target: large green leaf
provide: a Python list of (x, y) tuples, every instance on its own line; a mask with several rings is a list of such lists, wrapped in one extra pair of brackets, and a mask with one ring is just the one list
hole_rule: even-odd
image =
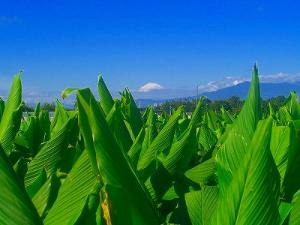
[(194, 182), (201, 184), (205, 184), (212, 180), (216, 174), (216, 163), (214, 159), (212, 158), (208, 160), (191, 168), (185, 172), (185, 176)]
[(215, 146), (218, 140), (215, 134), (206, 124), (202, 124), (200, 128), (199, 129), (197, 136), (198, 136), (198, 142), (199, 146), (198, 146), (201, 151), (201, 155), (203, 156), (209, 152), (213, 151), (212, 150)]
[(300, 106), (298, 101), (298, 97), (296, 93), (295, 92), (291, 92), (286, 104), (286, 109), (287, 107), (288, 111), (294, 120), (295, 119), (300, 119)]
[(57, 196), (57, 192), (60, 184), (59, 180), (54, 173), (48, 180), (47, 180), (33, 197), (32, 200), (41, 218), (44, 218), (47, 213), (47, 210), (51, 207)]
[(156, 115), (153, 108), (152, 107), (148, 109), (148, 115), (147, 120), (145, 124), (145, 136), (144, 140), (142, 144), (142, 148), (144, 152), (147, 148), (148, 148), (154, 139), (157, 135), (156, 120)]
[(122, 150), (126, 152), (129, 150), (132, 144), (132, 140), (130, 135), (124, 122), (123, 119), (121, 112), (120, 106), (120, 102), (117, 100), (112, 108), (110, 112), (106, 117), (106, 120), (108, 124), (110, 129), (119, 145)]
[(193, 113), (191, 118), (190, 123), (189, 125), (195, 127), (199, 126), (201, 122), (204, 111), (203, 103), (204, 99), (205, 98), (201, 98), (196, 107), (196, 108)]
[(53, 119), (51, 125), (51, 136), (55, 135), (65, 124), (69, 117), (67, 112), (64, 108), (62, 104), (59, 100), (56, 100), (56, 106)]
[(20, 77), (20, 73), (14, 77), (14, 78), (7, 101), (5, 105), (5, 108), (2, 117), (0, 125), (0, 142), (2, 147), (6, 153), (8, 155), (9, 155), (12, 149), (12, 144), (20, 125), (22, 114), (21, 106), (22, 98), (22, 86)]
[(128, 88), (126, 88), (122, 94), (122, 100), (121, 98), (122, 104), (122, 109), (124, 117), (125, 120), (124, 120), (127, 127), (130, 132), (133, 139), (137, 136), (139, 132), (143, 125), (142, 121), (142, 117), (140, 111), (137, 106)]
[(300, 223), (300, 190), (298, 191), (297, 191), (293, 198), (292, 203), (292, 209), (290, 215), (289, 221), (289, 225), (299, 225)]
[(70, 224), (74, 224), (80, 216), (87, 200), (88, 196), (93, 190), (98, 183), (95, 175), (92, 170), (91, 164), (86, 149), (81, 155), (68, 175), (66, 179), (59, 190), (57, 198), (44, 221), (44, 225), (55, 224), (65, 225)]
[(0, 185), (1, 189), (0, 194), (0, 224), (5, 225), (21, 225), (19, 224), (33, 225), (42, 224), (38, 214), (25, 190), (23, 185), (19, 181), (17, 177), (9, 163), (7, 158), (2, 149), (0, 149)]
[[(269, 148), (272, 122), (272, 118), (269, 118), (259, 123), (251, 142), (248, 147), (246, 155), (240, 165), (234, 172), (230, 185), (226, 186), (222, 198), (219, 197), (218, 207), (215, 214), (214, 219), (211, 224), (216, 225), (220, 224), (233, 225), (270, 225), (279, 224), (280, 218), (278, 209), (279, 203), (279, 175)], [(224, 178), (219, 176), (218, 181), (222, 180)]]
[(179, 118), (183, 111), (183, 107), (179, 107), (175, 113), (170, 118), (167, 123), (158, 134), (148, 148), (142, 151), (138, 162), (137, 169), (143, 173), (146, 174), (150, 175), (152, 171), (151, 169), (150, 174), (148, 174), (148, 171), (144, 172), (149, 167), (154, 163), (158, 154), (169, 150), (173, 141), (175, 130), (177, 126)]
[(110, 111), (114, 104), (114, 101), (104, 81), (102, 76), (99, 76), (98, 79), (98, 91), (100, 98), (100, 104), (105, 114), (108, 115)]
[(192, 225), (206, 225), (210, 223), (211, 217), (216, 209), (218, 196), (218, 188), (216, 187), (206, 187), (200, 191), (193, 191), (185, 194), (185, 200), (187, 208)]
[(293, 142), (294, 141), (290, 138), (295, 138), (293, 134), (292, 136), (293, 130), (288, 126), (279, 126), (273, 125), (272, 130), (272, 132), (270, 146), (271, 151), (277, 167), (281, 176), (282, 181), (283, 180), (285, 173), (288, 161), (288, 152)]
[(140, 131), (140, 132), (136, 138), (129, 151), (128, 150), (128, 155), (131, 160), (131, 162), (134, 168), (136, 168), (138, 161), (139, 156), (142, 149), (142, 145), (144, 140), (146, 139), (145, 136), (145, 128), (142, 128)]
[(226, 174), (226, 179), (219, 179), (220, 191), (221, 195), (225, 186), (229, 184), (231, 180), (231, 177), (233, 174), (240, 166), (243, 161), (246, 151), (247, 147), (251, 140), (259, 119), (261, 115), (260, 108), (260, 96), (258, 75), (258, 71), (255, 65), (253, 71), (252, 80), (249, 92), (248, 97), (240, 113), (230, 129), (224, 134), (226, 137), (224, 143), (220, 143), (221, 146), (217, 153), (216, 158), (218, 173), (220, 175)]
[(296, 120), (292, 122), (291, 127), (291, 131), (290, 143), (291, 141), (290, 147), (288, 153), (288, 158), (287, 163), (286, 170), (283, 182), (283, 196), (286, 200), (291, 201), (292, 197), (300, 187), (300, 120)]
[(46, 170), (47, 176), (51, 176), (52, 174), (56, 172), (57, 166), (61, 159), (61, 153), (63, 149), (67, 147), (67, 141), (70, 127), (74, 124), (74, 118), (68, 120), (63, 126), (49, 141), (44, 144), (42, 148), (38, 153), (32, 160), (28, 165), (28, 171), (25, 177), (25, 186), (28, 188), (33, 184), (40, 174), (42, 170)]
[[(131, 205), (126, 205), (126, 203), (120, 207), (130, 211), (127, 218), (131, 220), (133, 225), (146, 224), (153, 225), (158, 223), (158, 218), (151, 201), (146, 192), (143, 184), (139, 180), (129, 161), (127, 154), (121, 150), (113, 136), (106, 122), (94, 97), (89, 89), (83, 89), (78, 91), (77, 96), (77, 100), (79, 112), (79, 121), (82, 119), (89, 123), (81, 127), (81, 132), (86, 134), (84, 136), (85, 143), (87, 148), (96, 152), (97, 161), (101, 177), (105, 185), (111, 185), (115, 187), (119, 187), (124, 190), (122, 192), (131, 200)], [(112, 213), (113, 208), (107, 208)], [(107, 201), (109, 202), (109, 196)]]
[(167, 155), (162, 154), (158, 156), (158, 158), (162, 163), (169, 173), (173, 175), (177, 172), (182, 172), (187, 169), (188, 166), (192, 158), (193, 154), (195, 154), (196, 150), (196, 145), (195, 128), (191, 127), (183, 133), (181, 138), (173, 143), (170, 150)]

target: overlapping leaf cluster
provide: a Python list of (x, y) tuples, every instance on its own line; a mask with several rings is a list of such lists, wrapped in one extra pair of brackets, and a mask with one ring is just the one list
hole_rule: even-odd
[(128, 88), (123, 91), (120, 99), (113, 99), (102, 78), (98, 79), (98, 90), (100, 99), (95, 98), (90, 89), (66, 88), (61, 96), (66, 97), (74, 91), (76, 95), (76, 109), (67, 111), (58, 100), (53, 119), (49, 117), (49, 113), (37, 105), (34, 113), (26, 117), (22, 117), (22, 86), (19, 74), (15, 76), (7, 101), (0, 100), (0, 224), (48, 224), (135, 225), (176, 224), (199, 225), (271, 225), (284, 224), (295, 225), (300, 224), (300, 109), (296, 93), (292, 92), (285, 105), (275, 113), (271, 105), (269, 114), (262, 115), (261, 109), (258, 73), (256, 65), (253, 69), (252, 81), (248, 96), (239, 115), (231, 115), (223, 109), (217, 113), (206, 107), (201, 99), (192, 115), (188, 115), (181, 106), (170, 114), (164, 113), (158, 116), (150, 106), (141, 114)]

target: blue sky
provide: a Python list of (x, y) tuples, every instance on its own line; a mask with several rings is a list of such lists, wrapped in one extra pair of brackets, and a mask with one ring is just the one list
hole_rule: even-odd
[(66, 87), (95, 87), (98, 73), (102, 73), (107, 84), (114, 93), (127, 86), (133, 90), (137, 90), (147, 82), (154, 82), (166, 89), (193, 89), (197, 84), (204, 85), (211, 81), (220, 80), (227, 76), (249, 76), (252, 64), (257, 60), (262, 74), (269, 75), (281, 72), (291, 75), (300, 74), (300, 2), (287, 0), (283, 1), (194, 1), (190, 0), (180, 1), (99, 1), (75, 1), (59, 0), (45, 1), (9, 0), (0, 2), (0, 88), (6, 85), (11, 76), (24, 68), (23, 80), (26, 90), (59, 91)]

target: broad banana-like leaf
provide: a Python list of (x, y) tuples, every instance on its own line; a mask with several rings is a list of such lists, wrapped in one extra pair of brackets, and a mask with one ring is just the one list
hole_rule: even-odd
[(6, 104), (3, 112), (1, 121), (0, 126), (0, 142), (2, 147), (7, 155), (9, 155), (12, 149), (12, 147), (13, 141), (18, 130), (20, 125), (22, 114), (21, 106), (22, 102), (22, 86), (20, 77), (20, 73), (14, 77), (14, 78)]
[(161, 199), (170, 188), (172, 186), (174, 178), (162, 164), (159, 164), (158, 168), (157, 168), (151, 176), (145, 181), (145, 185), (153, 201), (157, 204), (159, 203)]
[(24, 154), (27, 153), (30, 157), (34, 157), (37, 153), (39, 149), (40, 145), (44, 140), (46, 135), (44, 130), (42, 128), (40, 122), (39, 117), (34, 115), (26, 118), (25, 119), (21, 124), (20, 129), (16, 136), (14, 141), (17, 146), (21, 148), (20, 150), (20, 154)]
[(280, 217), (280, 221), (279, 225), (287, 224), (288, 218), (289, 215), (292, 208), (292, 204), (290, 203), (285, 202), (281, 202), (279, 208)]
[(32, 200), (41, 218), (43, 218), (46, 216), (47, 212), (47, 210), (51, 208), (57, 196), (58, 189), (60, 185), (60, 181), (59, 180), (54, 173), (43, 185), (33, 197)]
[(153, 108), (151, 106), (148, 111), (148, 115), (147, 120), (145, 124), (145, 136), (144, 140), (142, 144), (142, 148), (144, 152), (150, 145), (154, 139), (157, 135), (156, 120), (156, 116)]
[(196, 107), (196, 108), (193, 113), (191, 118), (189, 126), (191, 126), (195, 127), (199, 126), (202, 120), (202, 117), (204, 112), (204, 108), (203, 104), (204, 98), (201, 98)]
[(135, 139), (139, 133), (139, 132), (143, 125), (142, 121), (142, 117), (140, 111), (137, 106), (128, 88), (126, 88), (122, 94), (122, 100), (121, 98), (122, 104), (122, 109), (125, 121), (125, 123), (128, 129), (132, 135), (131, 135), (133, 139)]
[(287, 224), (292, 225), (296, 225), (300, 224), (300, 190), (298, 191), (297, 191), (293, 197), (292, 204), (292, 208), (290, 214), (289, 223)]
[[(144, 186), (138, 178), (129, 161), (127, 154), (121, 150), (113, 136), (104, 118), (94, 97), (89, 89), (83, 89), (78, 91), (77, 96), (77, 100), (79, 112), (79, 122), (82, 118), (87, 122), (86, 126), (81, 127), (81, 132), (86, 134), (84, 136), (86, 147), (91, 150), (95, 150), (101, 178), (105, 185), (111, 185), (115, 187), (119, 187), (124, 191), (122, 191), (130, 200), (131, 204), (129, 205), (125, 203), (121, 208), (130, 212), (128, 215), (132, 225), (138, 225), (143, 224), (148, 225), (153, 225), (158, 224), (158, 217), (150, 198), (147, 193)], [(113, 208), (108, 207), (109, 215), (113, 212)], [(109, 194), (108, 197), (108, 201), (107, 205), (109, 206)]]
[(220, 122), (218, 117), (217, 114), (211, 109), (209, 107), (204, 115), (204, 121), (210, 129), (214, 131), (218, 130), (219, 126), (220, 126)]
[(99, 225), (103, 224), (102, 212), (100, 203), (100, 199), (99, 190), (94, 190), (88, 197), (88, 199), (81, 215), (79, 219), (77, 220), (76, 225), (86, 224), (91, 225)]
[[(219, 196), (218, 206), (211, 223), (213, 225), (219, 225), (223, 224), (230, 225), (270, 225), (279, 224), (280, 220), (280, 217), (278, 209), (279, 205), (279, 192), (280, 184), (279, 175), (269, 148), (272, 122), (272, 118), (270, 117), (260, 123), (259, 123), (251, 142), (248, 147), (243, 161), (235, 171), (233, 175), (231, 183), (227, 186), (221, 198)], [(224, 178), (219, 176), (218, 181), (222, 180)]]
[(41, 110), (38, 117), (39, 119), (39, 129), (40, 131), (43, 135), (43, 141), (45, 142), (49, 140), (50, 138), (50, 128), (51, 124), (50, 119), (49, 112), (44, 110)]
[[(183, 111), (183, 107), (179, 107), (175, 113), (170, 118), (167, 123), (159, 133), (147, 149), (142, 151), (138, 162), (137, 168), (144, 176), (145, 177), (149, 176), (153, 171), (151, 167), (155, 161), (156, 160), (156, 156), (160, 153), (168, 150), (171, 146), (174, 136), (175, 130), (177, 126), (179, 118)], [(147, 169), (151, 171), (150, 172), (145, 170)], [(150, 169), (147, 168), (150, 167)]]
[(2, 149), (0, 149), (0, 185), (1, 189), (0, 194), (0, 224), (5, 225), (21, 225), (19, 224), (33, 225), (42, 224), (39, 216), (35, 208), (25, 190), (23, 185), (19, 182), (18, 178), (10, 165), (6, 156)]
[(70, 127), (74, 124), (74, 119), (70, 118), (56, 134), (47, 142), (45, 144), (42, 148), (38, 153), (28, 165), (28, 170), (25, 177), (25, 185), (27, 188), (32, 185), (37, 178), (40, 174), (43, 169), (46, 171), (48, 177), (55, 173), (59, 162), (61, 159), (61, 151), (67, 147), (67, 141)]
[(274, 159), (282, 180), (283, 181), (288, 161), (288, 153), (289, 149), (293, 146), (291, 146), (293, 143), (293, 138), (295, 138), (295, 133), (293, 136), (293, 129), (288, 126), (279, 126), (273, 125), (272, 130), (272, 132), (270, 144), (270, 148)]
[(203, 189), (199, 191), (193, 191), (185, 194), (185, 200), (187, 209), (192, 225), (205, 225), (209, 224), (212, 216), (215, 210), (217, 205), (218, 195), (218, 188), (213, 186), (211, 187), (208, 186)]
[(277, 116), (279, 120), (280, 124), (281, 125), (288, 125), (289, 122), (293, 120), (291, 115), (288, 110), (286, 106), (283, 106), (285, 107), (281, 107), (277, 112)]
[(66, 98), (73, 93), (73, 92), (78, 90), (78, 88), (66, 88), (61, 92), (61, 96), (64, 100)]
[(122, 117), (120, 106), (120, 102), (116, 99), (115, 103), (110, 112), (106, 117), (106, 120), (108, 124), (110, 129), (114, 136), (121, 149), (126, 152), (129, 150), (133, 142), (125, 124)]
[(105, 187), (103, 193), (104, 197), (103, 195), (104, 200), (101, 205), (103, 213), (103, 216), (107, 225), (131, 225), (136, 223), (131, 215), (131, 208), (133, 208), (132, 202), (128, 195), (128, 193), (121, 187), (116, 186), (107, 184), (109, 185), (105, 185)]
[(104, 81), (102, 76), (99, 76), (98, 79), (98, 91), (100, 98), (100, 104), (105, 114), (108, 115), (110, 111), (114, 104), (114, 101)]
[(202, 157), (203, 156), (209, 152), (211, 152), (216, 144), (218, 140), (215, 134), (206, 124), (202, 124), (199, 130), (198, 135), (198, 139), (199, 149), (202, 150), (201, 153)]
[(145, 136), (145, 128), (142, 128), (140, 131), (140, 132), (136, 138), (129, 151), (128, 150), (128, 155), (131, 160), (131, 162), (134, 168), (136, 168), (138, 161), (139, 156), (142, 149), (142, 145), (144, 140), (146, 139)]
[(221, 115), (223, 120), (226, 124), (230, 124), (234, 122), (234, 118), (233, 117), (229, 112), (225, 110), (223, 106), (221, 108)]
[(56, 106), (53, 119), (51, 125), (51, 136), (53, 136), (60, 131), (60, 130), (65, 124), (69, 117), (68, 114), (64, 108), (61, 102), (57, 99), (56, 102)]
[(261, 116), (260, 103), (260, 96), (258, 74), (258, 69), (254, 66), (251, 85), (249, 92), (248, 97), (240, 113), (230, 129), (224, 134), (228, 138), (226, 138), (224, 143), (220, 143), (221, 145), (220, 149), (217, 152), (216, 158), (218, 174), (224, 178), (219, 180), (220, 193), (222, 194), (225, 187), (227, 185), (230, 183), (231, 177), (235, 171), (239, 168), (243, 160), (246, 153), (247, 146), (249, 145), (258, 122)]
[(191, 168), (185, 172), (185, 176), (194, 182), (200, 184), (205, 184), (207, 183), (215, 177), (216, 173), (216, 163), (214, 159), (212, 158), (208, 160), (199, 164), (192, 168)]
[[(290, 136), (291, 145), (288, 152), (288, 158), (287, 163), (286, 170), (282, 186), (283, 197), (288, 201), (291, 201), (292, 197), (300, 187), (300, 120), (296, 120), (292, 122), (291, 129), (291, 138)], [(296, 131), (294, 129), (295, 127)]]
[(177, 172), (182, 172), (187, 169), (188, 166), (192, 158), (192, 157), (196, 152), (196, 145), (195, 128), (191, 127), (183, 133), (181, 138), (177, 141), (173, 143), (170, 150), (166, 156), (164, 154), (158, 155), (158, 158), (162, 163), (168, 172), (172, 175), (173, 175)]
[(286, 108), (287, 106), (288, 111), (294, 120), (299, 119), (300, 119), (300, 106), (298, 101), (298, 97), (296, 93), (295, 92), (291, 92), (289, 97), (287, 101)]
[(72, 169), (68, 175), (66, 179), (59, 190), (57, 198), (45, 219), (44, 220), (45, 225), (55, 224), (65, 225), (69, 224), (73, 224), (77, 221), (81, 214), (83, 210), (89, 195), (94, 189), (99, 184), (92, 170), (91, 163), (89, 160), (89, 157), (86, 150), (84, 150)]

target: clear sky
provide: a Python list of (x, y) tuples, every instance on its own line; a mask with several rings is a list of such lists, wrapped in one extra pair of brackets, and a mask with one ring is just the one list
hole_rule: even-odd
[(95, 1), (42, 0), (38, 1), (20, 0), (1, 0), (0, 5), (0, 87), (14, 74), (21, 69), (25, 71), (23, 79), (28, 88), (54, 91), (69, 87), (96, 87), (98, 72), (102, 73), (111, 91), (118, 91), (127, 86), (134, 90), (149, 82), (155, 82), (166, 88), (191, 88), (198, 84), (205, 84), (210, 81), (221, 79), (226, 76), (248, 76), (253, 63), (257, 60), (262, 74), (275, 74), (281, 72), (293, 75), (300, 73), (300, 4), (295, 1), (229, 1), (225, 0), (195, 1), (190, 0), (138, 1)]

